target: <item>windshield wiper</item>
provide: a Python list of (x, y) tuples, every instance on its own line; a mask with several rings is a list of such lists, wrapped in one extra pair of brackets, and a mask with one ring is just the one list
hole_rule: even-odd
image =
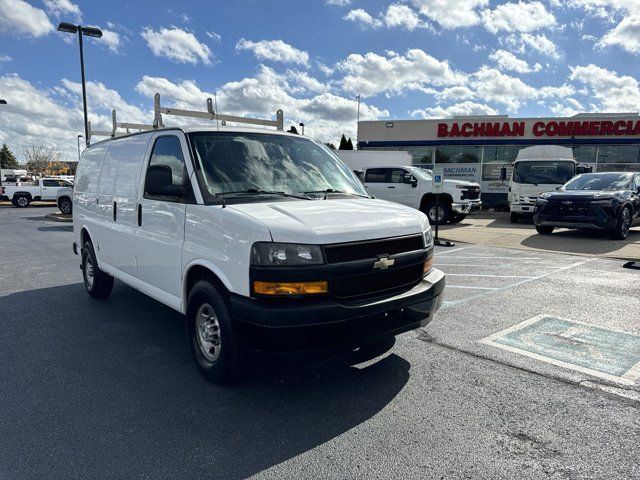
[(328, 188), (328, 189), (312, 191), (308, 191), (302, 192), (306, 195), (313, 194), (325, 194), (324, 199), (326, 199), (329, 193), (330, 194), (341, 194), (360, 197), (363, 198), (369, 198), (371, 197), (367, 196), (350, 192), (346, 192), (344, 191), (331, 188)]
[(223, 200), (227, 195), (276, 195), (295, 198), (308, 200), (309, 198), (305, 196), (291, 194), (283, 191), (269, 191), (256, 188), (249, 188), (249, 189), (216, 193), (215, 196), (222, 196)]

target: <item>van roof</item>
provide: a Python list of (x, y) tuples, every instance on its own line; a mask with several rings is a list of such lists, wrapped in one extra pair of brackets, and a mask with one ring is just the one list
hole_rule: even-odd
[(271, 134), (300, 137), (300, 135), (283, 131), (257, 127), (215, 126), (217, 125), (194, 125), (192, 126), (186, 126), (182, 127), (178, 126), (172, 127), (166, 127), (150, 130), (146, 130), (108, 138), (91, 144), (91, 147), (100, 144), (117, 139), (124, 138), (135, 135), (148, 134), (161, 131), (168, 131), (177, 130), (185, 132), (183, 133), (206, 132), (223, 132), (246, 133)]

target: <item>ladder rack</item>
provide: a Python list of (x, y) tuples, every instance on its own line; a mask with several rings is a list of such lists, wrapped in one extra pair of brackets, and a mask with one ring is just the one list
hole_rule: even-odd
[(279, 109), (276, 113), (276, 120), (261, 119), (229, 115), (223, 115), (216, 113), (213, 108), (213, 102), (211, 98), (207, 98), (207, 111), (203, 111), (187, 110), (174, 108), (162, 107), (160, 100), (160, 94), (156, 93), (154, 97), (154, 128), (161, 128), (164, 126), (162, 114), (204, 119), (211, 120), (215, 120), (223, 123), (223, 126), (227, 122), (276, 127), (277, 130), (283, 130), (284, 124), (284, 119), (283, 110)]
[[(91, 129), (91, 125), (90, 121), (88, 130), (89, 134), (89, 142), (93, 136), (106, 136), (115, 137), (125, 135), (131, 132), (129, 130), (153, 130), (155, 126), (148, 124), (143, 124), (124, 122), (117, 122), (116, 111), (115, 108), (112, 112), (112, 127), (111, 131), (99, 131)], [(117, 132), (117, 128), (125, 129), (127, 132)]]
[[(109, 131), (103, 131), (93, 130), (89, 121), (88, 124), (88, 142), (94, 136), (106, 136), (114, 138), (120, 136), (128, 134), (132, 130), (146, 131), (165, 127), (164, 126), (162, 114), (219, 121), (224, 125), (228, 122), (261, 126), (274, 127), (278, 130), (284, 130), (284, 117), (283, 110), (280, 109), (276, 111), (276, 120), (271, 120), (229, 115), (223, 115), (215, 113), (213, 106), (213, 102), (211, 98), (207, 98), (207, 111), (201, 111), (189, 110), (174, 108), (162, 107), (160, 101), (160, 94), (156, 93), (154, 97), (154, 121), (152, 125), (148, 124), (143, 124), (123, 122), (117, 122), (116, 109), (112, 110), (112, 129)], [(118, 132), (118, 129), (125, 129), (127, 132)]]

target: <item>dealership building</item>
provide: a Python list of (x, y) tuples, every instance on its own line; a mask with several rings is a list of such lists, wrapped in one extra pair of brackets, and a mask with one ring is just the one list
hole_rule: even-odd
[(560, 118), (511, 118), (507, 116), (455, 117), (451, 119), (375, 121), (361, 121), (358, 125), (358, 150), (395, 150), (406, 151), (413, 156), (413, 164), (432, 168), (434, 164), (442, 165), (445, 178), (475, 181), (481, 184), (483, 201), (490, 206), (507, 200), (508, 183), (500, 180), (500, 169), (514, 161), (520, 148), (536, 145), (559, 145), (572, 148), (574, 157), (578, 162), (592, 166), (593, 171), (640, 171), (640, 118), (638, 113), (604, 114), (592, 113)]

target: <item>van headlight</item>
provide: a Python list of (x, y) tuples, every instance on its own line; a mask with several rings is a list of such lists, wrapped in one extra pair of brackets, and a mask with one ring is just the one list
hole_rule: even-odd
[(429, 226), (427, 230), (423, 232), (424, 242), (425, 248), (429, 248), (434, 245), (433, 244), (433, 236), (432, 231), (430, 227)]
[(258, 266), (287, 266), (318, 265), (324, 263), (322, 252), (319, 246), (315, 245), (306, 245), (282, 243), (262, 242), (257, 242), (252, 246), (251, 255), (251, 264)]

